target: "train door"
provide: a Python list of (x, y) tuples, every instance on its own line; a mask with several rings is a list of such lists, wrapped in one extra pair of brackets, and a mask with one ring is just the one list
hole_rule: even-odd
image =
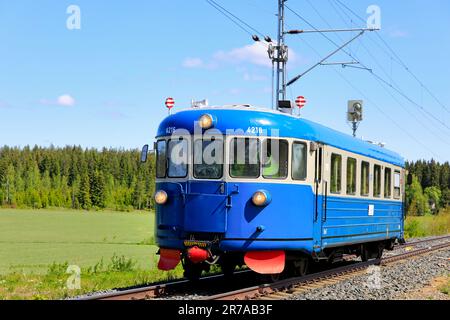
[(325, 159), (325, 153), (324, 146), (320, 144), (316, 144), (314, 154), (315, 171), (314, 178), (314, 210), (313, 214), (314, 228), (314, 247), (315, 251), (320, 251), (321, 246), (322, 226), (326, 220), (327, 198), (327, 181), (324, 175)]

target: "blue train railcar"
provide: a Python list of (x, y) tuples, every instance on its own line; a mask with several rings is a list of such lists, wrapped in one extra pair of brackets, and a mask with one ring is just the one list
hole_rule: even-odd
[(334, 261), (349, 253), (359, 255), (364, 260), (380, 257), (384, 249), (392, 249), (395, 241), (403, 238), (404, 210), (404, 160), (397, 154), (382, 147), (360, 140), (307, 120), (277, 111), (242, 105), (236, 106), (191, 108), (169, 116), (160, 123), (155, 143), (156, 157), (156, 239), (160, 249), (159, 269), (170, 270), (182, 262), (186, 277), (195, 279), (212, 264), (218, 263), (226, 274), (232, 273), (237, 265), (246, 264), (250, 269), (263, 274), (279, 274), (286, 270), (304, 274), (310, 261)]

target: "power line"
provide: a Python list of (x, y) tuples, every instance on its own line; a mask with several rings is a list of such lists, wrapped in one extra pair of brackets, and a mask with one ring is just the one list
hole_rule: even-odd
[[(378, 79), (375, 74), (376, 79), (381, 85), (381, 86), (396, 102), (422, 126), (431, 132), (439, 139), (449, 145), (448, 141), (442, 139), (441, 135), (435, 133), (431, 128), (425, 127), (425, 124), (423, 123), (409, 110), (383, 85), (382, 80)], [(401, 91), (400, 87), (388, 73), (385, 69), (379, 62), (378, 60), (367, 47), (364, 43), (360, 42), (362, 46), (374, 61), (377, 65), (389, 79), (393, 85), (397, 86), (397, 89)], [(345, 20), (334, 5), (331, 0), (329, 2), (331, 6), (343, 21), (346, 25), (347, 24)], [(346, 12), (342, 12), (348, 17), (351, 19)], [(425, 112), (424, 113), (425, 115), (429, 115)], [(323, 21), (325, 19), (322, 17)]]
[[(426, 145), (420, 141), (410, 133), (406, 130), (396, 121), (386, 113), (373, 101), (359, 89), (349, 80), (342, 74), (333, 68), (333, 71), (340, 77), (352, 88), (356, 91), (366, 100), (372, 105), (384, 116), (389, 120), (400, 130), (405, 134), (413, 141), (421, 145), (425, 149), (435, 156), (435, 157), (439, 157), (435, 152)], [(303, 42), (313, 51), (320, 57), (321, 55), (316, 49), (303, 38), (298, 38)]]
[[(220, 13), (246, 33), (250, 35), (258, 44), (268, 49), (269, 44), (265, 42), (261, 41), (253, 34), (248, 29), (252, 30), (258, 34), (266, 41), (272, 42), (271, 38), (265, 36), (265, 35), (231, 12), (213, 0), (206, 0), (206, 2)], [(272, 87), (273, 89), (274, 75), (274, 65), (272, 62)], [(272, 91), (271, 105), (273, 105), (273, 93)]]
[[(358, 60), (361, 65), (366, 69), (375, 77), (380, 80), (393, 89), (399, 94), (414, 105), (418, 107), (429, 116), (437, 122), (443, 126), (450, 130), (450, 128), (448, 125), (428, 111), (422, 106), (416, 102), (407, 95), (401, 90), (388, 81), (387, 81), (373, 71), (365, 65), (352, 54), (343, 49), (341, 50), (353, 59)], [(338, 44), (325, 34), (319, 30), (307, 20), (295, 11), (288, 6), (285, 7), (312, 28), (318, 32), (329, 41), (339, 48), (341, 46)]]
[[(206, 2), (212, 6), (220, 12), (229, 19), (239, 26), (240, 28), (245, 29), (234, 20), (232, 18), (236, 19), (238, 21), (245, 26), (259, 35), (264, 39), (265, 35), (259, 31), (231, 12), (225, 8), (215, 1), (213, 0), (206, 0)], [(247, 30), (244, 30), (251, 35), (253, 34)]]
[[(428, 93), (444, 110), (450, 114), (450, 109), (443, 104), (440, 99), (438, 99), (436, 95), (424, 84), (416, 74), (411, 71), (411, 70), (395, 51), (378, 33), (377, 36), (381, 41), (397, 60), (398, 63), (417, 81), (421, 87), (425, 89)], [(338, 3), (353, 14), (355, 16), (364, 22), (366, 21), (340, 0), (334, 0)]]
[(228, 14), (227, 15), (227, 11), (220, 9), (223, 8), (214, 2), (215, 1), (209, 0), (205, 0), (206, 2), (220, 13), (237, 26), (246, 33), (250, 35), (251, 36), (253, 35), (250, 31), (237, 22), (236, 20), (231, 17), (234, 15)]

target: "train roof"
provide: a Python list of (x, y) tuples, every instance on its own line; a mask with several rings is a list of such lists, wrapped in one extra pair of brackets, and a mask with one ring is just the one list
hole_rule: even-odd
[(247, 105), (236, 105), (231, 106), (193, 108), (180, 111), (165, 118), (161, 123), (158, 129), (157, 137), (168, 136), (174, 129), (185, 129), (194, 135), (194, 122), (198, 120), (200, 116), (206, 113), (210, 114), (217, 119), (214, 128), (227, 135), (227, 130), (242, 130), (242, 134), (250, 136), (257, 136), (262, 135), (258, 129), (266, 130), (271, 135), (270, 130), (277, 129), (279, 137), (289, 137), (318, 142), (351, 152), (389, 163), (397, 166), (404, 167), (405, 161), (399, 154), (374, 144), (359, 139), (311, 121), (277, 111), (272, 110), (265, 108), (258, 108)]

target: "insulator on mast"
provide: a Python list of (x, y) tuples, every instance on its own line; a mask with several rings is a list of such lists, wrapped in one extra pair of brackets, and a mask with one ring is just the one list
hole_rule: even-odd
[(260, 40), (260, 39), (257, 35), (253, 35), (252, 38), (255, 42), (259, 42)]

